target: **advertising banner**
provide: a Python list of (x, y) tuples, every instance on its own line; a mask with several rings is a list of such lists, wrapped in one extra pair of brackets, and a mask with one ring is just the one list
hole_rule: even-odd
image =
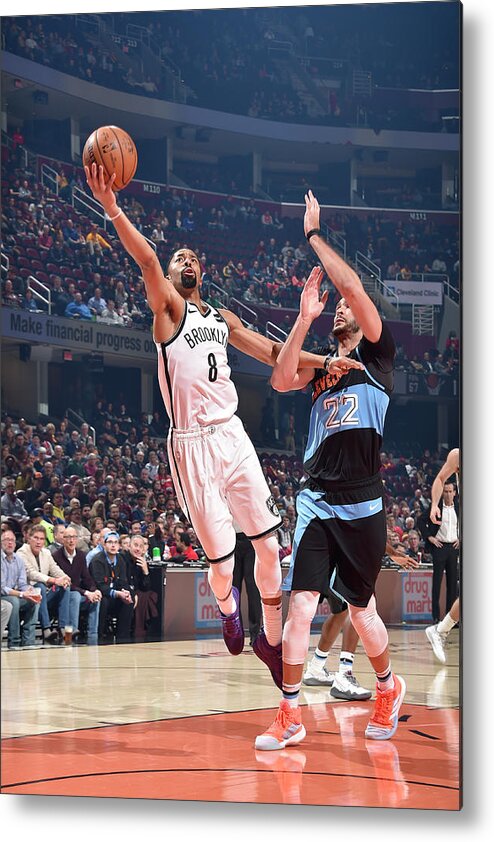
[[(441, 283), (435, 282), (430, 282), (391, 280), (386, 280), (385, 283), (391, 292), (398, 296), (400, 304), (425, 304), (442, 305), (443, 301), (443, 287)], [(388, 292), (388, 297), (391, 297)]]

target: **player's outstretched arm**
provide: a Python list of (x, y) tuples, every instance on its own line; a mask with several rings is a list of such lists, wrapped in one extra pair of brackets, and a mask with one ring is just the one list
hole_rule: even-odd
[[(321, 234), (313, 234), (310, 238), (310, 244), (321, 262), (329, 278), (350, 307), (365, 337), (371, 342), (377, 342), (380, 338), (382, 330), (382, 323), (377, 309), (365, 291), (359, 277), (355, 272), (329, 245)], [(306, 209), (304, 217), (304, 232), (306, 236), (311, 231), (320, 230), (320, 205), (310, 189), (305, 196)]]
[[(295, 323), (286, 341), (281, 348), (274, 367), (271, 383), (274, 389), (282, 392), (304, 388), (314, 376), (314, 369), (300, 371), (300, 360), (302, 345), (313, 322), (322, 312), (329, 296), (326, 290), (320, 298), (320, 287), (324, 273), (320, 267), (314, 267), (311, 272), (304, 286), (300, 299), (300, 310)], [(323, 363), (314, 367), (327, 369), (336, 377), (340, 377), (351, 368), (362, 368), (362, 364), (350, 358), (342, 357), (329, 360), (323, 358)]]
[[(237, 316), (230, 311), (221, 308), (220, 312), (227, 323), (229, 328), (229, 342), (236, 348), (246, 354), (272, 367), (275, 365), (277, 358), (283, 347), (283, 343), (275, 342), (260, 334), (245, 327)], [(312, 379), (314, 368), (324, 368), (324, 356), (302, 351), (299, 356), (299, 369), (306, 369), (312, 372), (312, 376), (308, 378), (307, 383)]]
[(441, 514), (439, 506), (439, 502), (443, 491), (444, 485), (451, 475), (459, 472), (459, 448), (454, 448), (449, 453), (446, 460), (434, 480), (431, 489), (431, 506), (430, 519), (435, 524), (441, 523)]
[(87, 182), (95, 199), (102, 205), (106, 213), (111, 219), (118, 235), (124, 247), (141, 269), (146, 288), (147, 301), (154, 314), (161, 312), (169, 304), (171, 292), (171, 285), (165, 280), (161, 266), (154, 250), (143, 235), (135, 228), (123, 211), (117, 206), (115, 194), (112, 189), (115, 178), (115, 174), (105, 183), (102, 165), (98, 168), (94, 162), (90, 167), (84, 166)]

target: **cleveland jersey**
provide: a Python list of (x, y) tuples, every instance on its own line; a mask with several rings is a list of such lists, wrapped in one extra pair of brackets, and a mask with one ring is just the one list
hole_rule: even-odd
[(385, 418), (393, 385), (393, 362), (395, 354), (395, 343), (387, 326), (383, 323), (381, 336), (377, 343), (371, 343), (364, 337), (349, 356), (364, 364), (364, 370), (352, 369), (338, 381), (324, 370), (317, 370), (312, 381), (312, 405), (308, 438), (304, 459), (304, 470), (313, 481), (328, 490), (340, 491), (370, 484), (378, 479), (380, 468), (380, 454)]
[(194, 303), (186, 301), (182, 319), (174, 336), (166, 342), (156, 343), (158, 355), (158, 378), (164, 403), (173, 429), (182, 430), (224, 423), (235, 414), (238, 404), (238, 398), (235, 387), (231, 379), (227, 356), (229, 329), (224, 319), (215, 308), (207, 305), (203, 314)]

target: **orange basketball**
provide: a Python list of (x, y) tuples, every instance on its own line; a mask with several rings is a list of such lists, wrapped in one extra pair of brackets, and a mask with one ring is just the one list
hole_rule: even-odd
[(105, 126), (97, 129), (90, 135), (85, 144), (82, 157), (84, 166), (91, 167), (93, 162), (104, 167), (105, 182), (115, 173), (116, 177), (113, 186), (115, 190), (120, 191), (129, 184), (135, 174), (137, 166), (137, 152), (134, 142), (127, 132), (116, 126)]

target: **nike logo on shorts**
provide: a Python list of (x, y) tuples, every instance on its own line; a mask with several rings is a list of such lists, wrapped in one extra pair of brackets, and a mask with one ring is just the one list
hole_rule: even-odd
[(381, 501), (380, 500), (374, 503), (370, 504), (369, 505), (369, 509), (370, 511), (374, 511), (378, 509), (381, 505)]

